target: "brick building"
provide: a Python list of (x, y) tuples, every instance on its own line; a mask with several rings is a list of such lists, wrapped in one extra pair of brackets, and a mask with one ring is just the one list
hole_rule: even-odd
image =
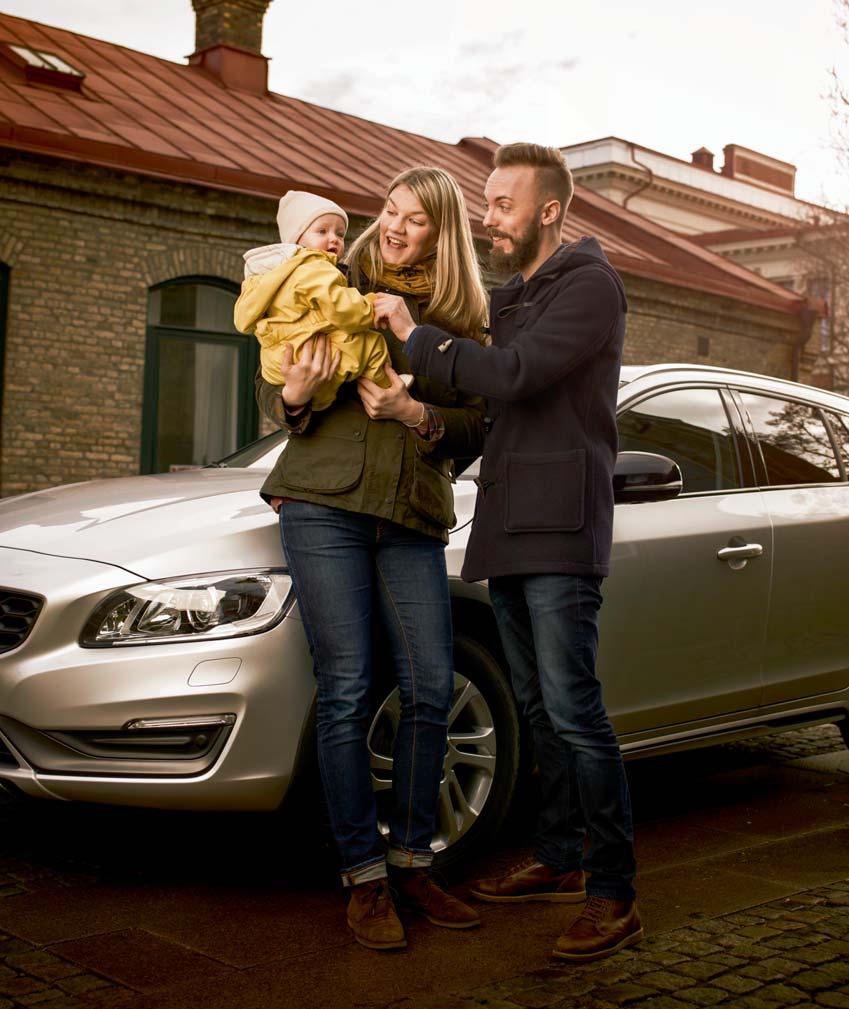
[[(192, 0), (197, 14), (196, 53), (183, 65), (9, 15), (0, 15), (0, 489), (5, 496), (60, 483), (201, 464), (227, 453), (261, 431), (251, 389), (257, 355), (255, 341), (232, 330), (232, 305), (241, 278), (243, 250), (275, 240), (274, 203), (289, 188), (309, 188), (342, 203), (358, 228), (379, 211), (387, 181), (405, 166), (430, 162), (453, 172), (468, 198), (473, 229), (483, 241), (479, 205), (495, 144), (480, 137), (449, 145), (266, 91), (267, 62), (260, 52), (262, 19), (269, 0)], [(626, 353), (627, 361), (696, 360), (793, 377), (815, 316), (808, 300), (580, 186), (564, 226), (564, 240), (595, 233), (625, 280), (631, 307)]]

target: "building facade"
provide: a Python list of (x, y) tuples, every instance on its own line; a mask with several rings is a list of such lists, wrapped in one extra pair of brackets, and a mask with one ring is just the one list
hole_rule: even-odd
[[(27, 20), (0, 14), (0, 176), (0, 495), (10, 495), (64, 483), (207, 464), (264, 432), (252, 398), (257, 342), (233, 330), (232, 308), (243, 273), (243, 251), (276, 240), (275, 201), (290, 188), (309, 189), (335, 199), (351, 214), (353, 232), (379, 211), (388, 181), (409, 164), (433, 163), (453, 172), (467, 196), (473, 229), (484, 248), (479, 204), (495, 144), (481, 137), (445, 144), (267, 92), (260, 43), (265, 0), (193, 0), (199, 18), (196, 52), (184, 66)], [(697, 360), (792, 377), (816, 317), (808, 300), (585, 188), (579, 187), (564, 227), (564, 241), (595, 233), (624, 278), (631, 306), (626, 361)]]

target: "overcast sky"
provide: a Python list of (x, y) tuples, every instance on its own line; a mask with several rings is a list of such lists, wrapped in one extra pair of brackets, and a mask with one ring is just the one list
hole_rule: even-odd
[[(359, 0), (322, 0), (273, 0), (265, 20), (264, 53), (271, 58), (270, 86), (274, 90), (450, 142), (467, 135), (486, 135), (502, 143), (521, 139), (560, 146), (613, 134), (684, 159), (704, 144), (716, 153), (719, 167), (724, 144), (739, 143), (798, 165), (797, 195), (818, 202), (849, 205), (849, 182), (838, 174), (829, 144), (828, 69), (839, 64), (849, 80), (849, 51), (835, 27), (833, 0), (714, 0), (709, 4), (671, 0), (604, 0), (580, 4), (566, 0)], [(194, 49), (194, 15), (188, 0), (2, 0), (1, 11), (64, 27), (174, 60), (181, 60)]]

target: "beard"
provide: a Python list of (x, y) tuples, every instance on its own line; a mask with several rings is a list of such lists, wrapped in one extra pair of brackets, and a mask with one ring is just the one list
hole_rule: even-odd
[(497, 272), (510, 273), (520, 272), (536, 258), (540, 248), (542, 236), (542, 225), (537, 214), (521, 235), (513, 235), (494, 229), (490, 229), (490, 236), (501, 237), (506, 237), (512, 242), (512, 249), (509, 253), (494, 247), (489, 251), (489, 263), (492, 269)]

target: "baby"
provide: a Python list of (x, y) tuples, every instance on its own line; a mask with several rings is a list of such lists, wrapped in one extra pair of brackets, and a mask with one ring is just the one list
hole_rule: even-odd
[(373, 323), (373, 294), (363, 295), (348, 286), (336, 264), (343, 251), (348, 219), (344, 210), (328, 199), (306, 192), (290, 191), (280, 200), (277, 215), (281, 243), (252, 249), (245, 253), (245, 279), (234, 310), (234, 323), (239, 332), (255, 334), (259, 342), (262, 377), (271, 384), (284, 385), (281, 372), (284, 348), (288, 343), (293, 349), (293, 360), (297, 362), (302, 346), (318, 334), (326, 334), (331, 351), (341, 353), (336, 374), (313, 396), (312, 409), (324, 410), (334, 402), (340, 384), (364, 376), (385, 389), (391, 386), (383, 368), (390, 358), (383, 335), (369, 328)]

